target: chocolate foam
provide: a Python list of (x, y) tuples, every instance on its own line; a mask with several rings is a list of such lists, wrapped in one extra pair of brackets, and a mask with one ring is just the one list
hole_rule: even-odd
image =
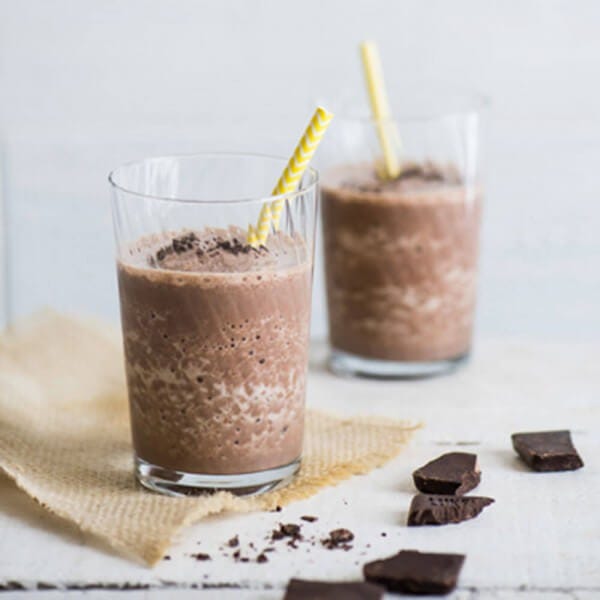
[(386, 201), (398, 202), (401, 197), (405, 201), (427, 201), (431, 193), (439, 189), (461, 188), (463, 184), (463, 179), (458, 169), (453, 164), (443, 165), (430, 161), (425, 161), (421, 163), (413, 162), (403, 163), (400, 173), (395, 179), (381, 179), (374, 165), (370, 163), (362, 163), (347, 165), (333, 169), (327, 173), (324, 179), (324, 189), (335, 189), (345, 192), (347, 199), (365, 201), (370, 199), (374, 201)]

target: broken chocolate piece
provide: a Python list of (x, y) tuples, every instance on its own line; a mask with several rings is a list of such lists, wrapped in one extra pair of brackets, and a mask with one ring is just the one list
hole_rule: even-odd
[(268, 562), (268, 558), (264, 552), (257, 556), (256, 561), (258, 563), (263, 563)]
[(477, 464), (477, 455), (469, 453), (457, 452), (444, 454), (414, 471), (413, 476), (414, 483), (418, 490), (425, 493), (436, 494), (462, 495), (473, 489), (480, 483), (481, 473)]
[(232, 548), (235, 547), (239, 546), (239, 539), (238, 535), (236, 535), (227, 542), (227, 545)]
[(575, 470), (585, 466), (572, 442), (570, 431), (564, 430), (552, 431), (517, 433), (511, 435), (514, 449), (525, 463), (534, 470), (544, 472)]
[(465, 558), (465, 556), (456, 554), (424, 553), (412, 550), (404, 550), (389, 558), (372, 562), (365, 565), (363, 570), (365, 578), (369, 581), (384, 586), (388, 591), (415, 594), (446, 594), (454, 589)]
[(492, 498), (473, 496), (460, 496), (417, 494), (412, 499), (407, 522), (408, 526), (429, 525), (441, 525), (451, 523), (457, 523), (474, 518), (480, 514), (484, 508), (494, 502)]
[(383, 598), (384, 590), (379, 586), (363, 582), (326, 582), (292, 579), (288, 585), (284, 600), (337, 600), (341, 599), (346, 600), (379, 600)]

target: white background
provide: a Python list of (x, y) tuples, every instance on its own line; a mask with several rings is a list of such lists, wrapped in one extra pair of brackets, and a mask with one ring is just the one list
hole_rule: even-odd
[[(10, 293), (14, 314), (24, 314), (44, 305), (116, 318), (117, 308), (106, 173), (118, 163), (148, 154), (210, 150), (249, 150), (288, 155), (316, 100), (334, 98), (339, 90), (356, 90), (357, 102), (363, 102), (357, 44), (366, 37), (378, 41), (386, 70), (407, 81), (407, 94), (421, 81), (486, 92), (493, 100), (487, 147), (487, 200), (484, 225), (479, 330), (485, 336), (509, 335), (562, 339), (599, 339), (600, 331), (600, 3), (593, 0), (369, 0), (236, 0), (0, 0), (0, 127), (4, 150), (4, 190), (8, 213), (10, 256)], [(317, 269), (314, 330), (320, 336), (326, 329), (321, 276)]]

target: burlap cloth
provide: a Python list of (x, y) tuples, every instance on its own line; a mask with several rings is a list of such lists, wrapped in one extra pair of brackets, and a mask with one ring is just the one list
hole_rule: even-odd
[(210, 514), (226, 511), (268, 510), (312, 495), (322, 488), (379, 466), (399, 453), (409, 440), (417, 426), (411, 423), (369, 418), (344, 419), (308, 411), (304, 457), (300, 475), (286, 488), (257, 497), (239, 498), (223, 492), (200, 498), (170, 498), (141, 489), (134, 480), (121, 347), (118, 335), (109, 327), (95, 322), (79, 320), (52, 313), (43, 313), (18, 325), (0, 338), (0, 467), (29, 495), (51, 512), (76, 524), (84, 531), (97, 535), (119, 550), (153, 565), (160, 560), (173, 539), (182, 528)]

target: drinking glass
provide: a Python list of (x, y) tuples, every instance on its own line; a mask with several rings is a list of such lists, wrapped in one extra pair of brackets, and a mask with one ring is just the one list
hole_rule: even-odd
[[(435, 102), (419, 103), (417, 113), (405, 115), (400, 108), (387, 122), (377, 124), (366, 114), (338, 115), (325, 142), (327, 167), (324, 173), (322, 211), (330, 344), (330, 368), (338, 374), (386, 378), (422, 377), (448, 371), (465, 361), (470, 352), (475, 308), (482, 188), (480, 178), (480, 115), (485, 103), (480, 98), (447, 101), (436, 95)], [(383, 164), (378, 136), (380, 126), (386, 127), (401, 168), (401, 174), (392, 180), (382, 175)]]
[[(289, 480), (299, 468), (302, 451), (315, 224), (318, 196), (317, 171), (308, 170), (296, 192), (274, 198), (268, 195), (286, 164), (286, 159), (256, 155), (207, 154), (151, 158), (122, 166), (109, 175), (117, 250), (117, 267), (136, 477), (146, 488), (177, 495), (223, 489), (239, 494), (261, 493)], [(253, 246), (247, 242), (248, 225), (256, 223), (264, 202), (285, 201), (280, 226), (271, 225), (267, 240)]]

